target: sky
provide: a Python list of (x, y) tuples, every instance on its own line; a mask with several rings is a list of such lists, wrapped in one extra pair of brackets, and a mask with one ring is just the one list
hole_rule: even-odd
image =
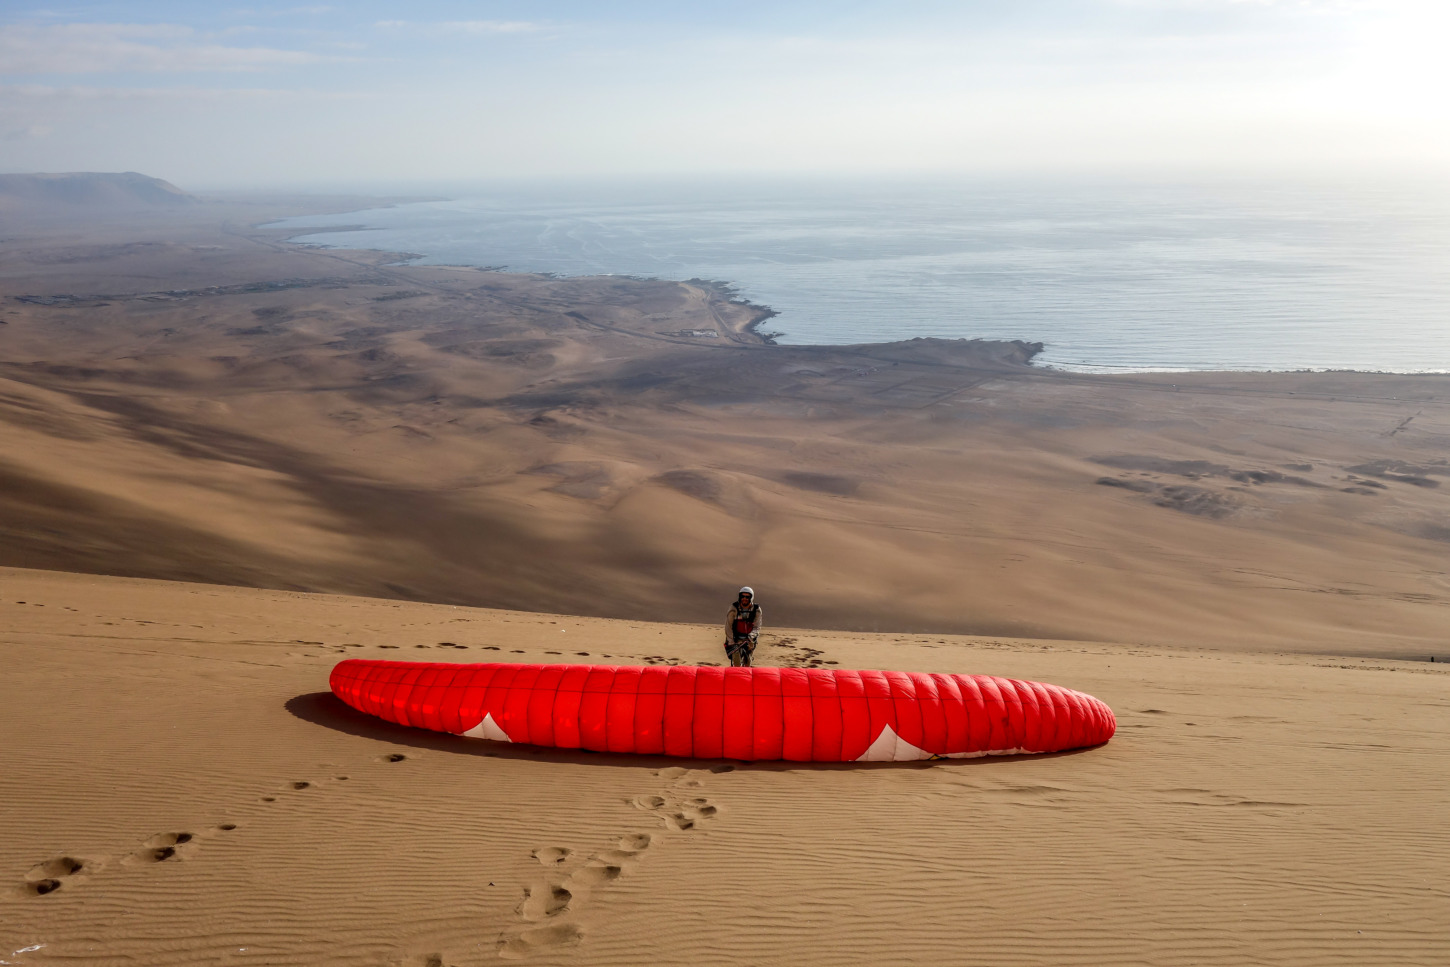
[(137, 170), (194, 189), (334, 186), (348, 189), (496, 179), (1183, 170), (1272, 171), (1401, 166), (1443, 171), (1450, 162), (1449, 4), (1440, 0), (706, 0), (350, 3), (312, 6), (281, 3), (107, 2), (44, 6), (0, 0), (0, 171)]

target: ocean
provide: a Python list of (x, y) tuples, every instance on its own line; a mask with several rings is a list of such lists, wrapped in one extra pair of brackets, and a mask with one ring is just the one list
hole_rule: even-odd
[(770, 306), (780, 314), (762, 326), (782, 343), (839, 345), (921, 337), (1019, 339), (1046, 344), (1037, 364), (1093, 372), (1228, 370), (1340, 370), (1450, 373), (1450, 182), (1363, 179), (1358, 181), (1219, 181), (1130, 183), (1123, 181), (754, 182), (528, 186), (474, 188), (454, 198), (275, 223), (297, 231), (296, 242), (417, 253), (421, 264), (464, 264), (568, 275), (610, 274), (729, 282), (749, 301)]

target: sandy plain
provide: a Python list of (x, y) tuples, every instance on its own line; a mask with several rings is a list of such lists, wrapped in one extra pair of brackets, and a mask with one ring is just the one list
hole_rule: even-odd
[[(1450, 378), (1362, 374), (1213, 374), (1095, 377), (1033, 369), (1023, 344), (923, 341), (859, 347), (773, 347), (751, 327), (762, 315), (715, 284), (546, 277), (395, 265), (388, 254), (302, 250), (255, 225), (303, 204), (229, 200), (180, 210), (77, 219), (7, 217), (0, 259), (0, 706), (0, 857), (0, 962), (470, 965), (508, 958), (559, 964), (1443, 964), (1450, 953), (1446, 673), (1450, 530)], [(1097, 694), (1118, 711), (1121, 731), (1109, 746), (1067, 755), (861, 769), (681, 762), (505, 749), (368, 722), (325, 696), (327, 668), (342, 655), (637, 663), (719, 661), (714, 621), (742, 580), (760, 589), (770, 625), (763, 660), (1036, 677)]]

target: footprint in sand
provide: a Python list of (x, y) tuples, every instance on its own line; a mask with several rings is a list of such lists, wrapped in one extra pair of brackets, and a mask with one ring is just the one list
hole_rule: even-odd
[(43, 896), (54, 892), (67, 885), (77, 875), (90, 872), (90, 864), (85, 860), (70, 856), (61, 856), (36, 865), (27, 873), (22, 891), (31, 896)]
[[(317, 788), (319, 784), (315, 781), (305, 780), (296, 780), (287, 784), (291, 790), (299, 791)], [(406, 761), (408, 756), (401, 753), (391, 753), (377, 757), (376, 761), (386, 763), (394, 763)], [(268, 795), (258, 798), (261, 803), (277, 803), (277, 797), (273, 795)], [(331, 778), (335, 781), (349, 781), (350, 777), (346, 775), (336, 775)]]
[(570, 882), (589, 887), (613, 881), (624, 874), (624, 866), (601, 857), (595, 857), (590, 860), (588, 864), (570, 876)]
[(194, 849), (193, 842), (196, 837), (190, 832), (160, 833), (147, 840), (144, 848), (128, 857), (123, 861), (129, 865), (157, 863), (175, 859), (182, 859)]
[(700, 788), (703, 784), (701, 779), (691, 774), (697, 771), (681, 767), (669, 767), (656, 772), (657, 776), (668, 781), (677, 788)]
[(532, 855), (539, 863), (545, 866), (557, 866), (566, 862), (571, 853), (569, 849), (562, 847), (549, 846), (540, 848), (534, 851)]
[[(582, 943), (583, 933), (574, 920), (594, 890), (621, 878), (639, 863), (642, 854), (654, 844), (657, 834), (633, 832), (620, 835), (615, 847), (595, 852), (570, 871), (571, 851), (555, 845), (534, 849), (532, 856), (549, 871), (526, 888), (517, 913), (523, 924), (499, 937), (498, 955), (505, 959), (523, 959), (544, 948), (570, 946)], [(717, 815), (720, 808), (705, 797), (681, 795), (677, 790), (692, 789), (702, 785), (701, 777), (735, 770), (733, 765), (719, 765), (708, 770), (671, 766), (655, 772), (668, 786), (663, 794), (645, 794), (627, 800), (637, 808), (656, 815), (667, 829), (676, 832), (694, 829)]]
[(647, 833), (641, 833), (637, 834), (630, 834), (621, 838), (620, 843), (620, 849), (633, 853), (637, 853), (642, 851), (650, 846), (652, 842), (652, 836)]
[[(659, 815), (669, 829), (680, 831), (694, 829), (718, 814), (720, 808), (704, 797), (668, 795), (642, 796), (631, 801), (636, 807)], [(703, 777), (708, 774), (721, 774), (735, 771), (735, 765), (719, 764), (706, 770), (681, 767), (668, 767), (657, 771), (656, 775), (670, 784), (672, 790), (694, 790), (704, 786)]]
[[(568, 918), (576, 913), (594, 889), (618, 879), (628, 871), (654, 840), (649, 833), (630, 833), (620, 837), (615, 848), (600, 851), (589, 856), (582, 865), (567, 875), (550, 874), (525, 889), (524, 897), (517, 910), (518, 918), (530, 925), (506, 934), (499, 940), (499, 955), (506, 959), (520, 959), (541, 948), (578, 944), (583, 937), (579, 927)], [(557, 868), (567, 863), (572, 853), (565, 848), (552, 846), (535, 849), (533, 857), (546, 867)]]
[(499, 950), (500, 957), (512, 960), (524, 959), (539, 949), (577, 945), (583, 940), (583, 934), (579, 927), (571, 923), (555, 923), (534, 927), (520, 932), (502, 941)]
[(521, 918), (528, 921), (539, 921), (554, 917), (568, 910), (574, 897), (573, 891), (562, 884), (546, 884), (526, 888), (524, 899), (517, 911)]
[[(35, 896), (47, 895), (99, 872), (106, 864), (104, 859), (91, 859), (65, 855), (35, 865), (26, 875), (23, 892)], [(199, 836), (189, 832), (169, 832), (155, 835), (146, 841), (142, 848), (122, 859), (121, 863), (126, 866), (145, 866), (185, 858), (195, 850)], [(225, 822), (213, 827), (218, 832), (229, 832), (238, 828), (236, 823)]]
[(410, 957), (401, 962), (401, 967), (448, 967), (441, 954), (435, 953), (431, 953), (414, 957)]
[[(704, 797), (675, 798), (656, 795), (636, 797), (630, 801), (636, 808), (656, 814), (668, 829), (675, 831), (685, 831), (695, 829), (718, 814), (720, 808)], [(699, 786), (698, 780), (686, 780), (678, 785)]]
[(664, 816), (666, 824), (670, 829), (689, 830), (697, 828), (704, 822), (718, 814), (718, 808), (702, 796), (688, 801), (677, 808), (665, 811)]

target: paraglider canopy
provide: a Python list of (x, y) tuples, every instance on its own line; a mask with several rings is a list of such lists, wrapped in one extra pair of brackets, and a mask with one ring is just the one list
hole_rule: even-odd
[(555, 747), (700, 758), (809, 761), (884, 761), (1050, 752), (1101, 744), (1113, 736), (1116, 722), (1111, 709), (1092, 696), (1054, 685), (984, 676), (864, 670), (695, 666), (613, 666), (423, 663), (351, 659), (337, 664), (330, 679), (333, 692), (354, 708), (400, 724), (494, 740)]

